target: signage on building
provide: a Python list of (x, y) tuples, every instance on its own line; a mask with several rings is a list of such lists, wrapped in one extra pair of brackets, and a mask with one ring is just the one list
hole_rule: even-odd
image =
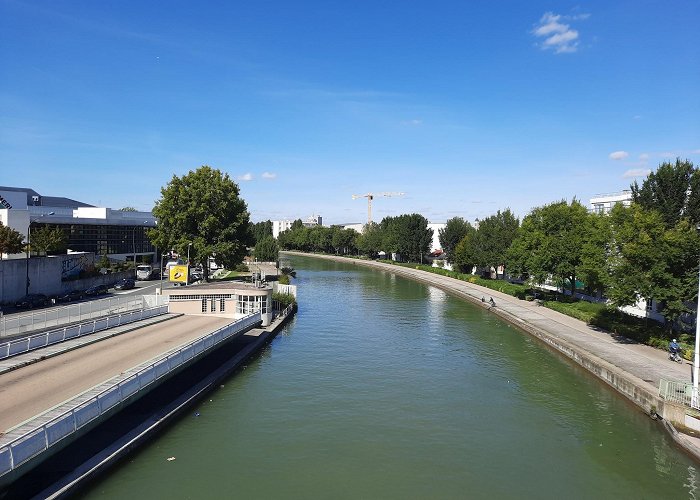
[(8, 191), (0, 190), (0, 209), (27, 209), (27, 196), (26, 192), (22, 191)]
[(177, 283), (188, 283), (188, 265), (174, 265), (169, 268), (169, 281)]

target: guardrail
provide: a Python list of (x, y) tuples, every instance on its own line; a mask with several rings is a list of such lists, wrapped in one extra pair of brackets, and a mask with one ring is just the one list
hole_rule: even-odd
[(700, 409), (700, 405), (696, 404), (693, 404), (693, 385), (690, 383), (671, 380), (661, 379), (659, 387), (659, 396), (666, 401), (682, 404), (696, 409)]
[(261, 313), (254, 313), (207, 335), (153, 361), (135, 368), (139, 370), (120, 382), (113, 384), (79, 405), (66, 411), (37, 428), (26, 433), (0, 448), (0, 478), (45, 451), (49, 448), (123, 402), (136, 393), (203, 352), (208, 350), (222, 341), (262, 321)]
[(107, 329), (164, 314), (168, 312), (168, 305), (162, 305), (154, 307), (105, 317), (91, 321), (22, 338), (0, 343), (0, 360), (37, 349)]
[(24, 333), (34, 330), (49, 328), (104, 316), (111, 314), (162, 305), (165, 300), (164, 296), (156, 296), (145, 295), (137, 297), (113, 297), (83, 302), (65, 306), (47, 308), (27, 314), (17, 314), (0, 316), (0, 337)]

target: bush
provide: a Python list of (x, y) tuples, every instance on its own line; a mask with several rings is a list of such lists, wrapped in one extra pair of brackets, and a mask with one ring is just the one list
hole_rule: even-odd
[(296, 299), (292, 294), (273, 293), (272, 298), (273, 302), (277, 307), (278, 310), (282, 310), (292, 304), (296, 304)]
[(248, 268), (247, 264), (243, 263), (238, 263), (240, 264), (237, 264), (234, 270), (234, 271), (239, 272), (249, 272), (249, 268)]
[(278, 279), (279, 284), (288, 285), (290, 284), (290, 279), (289, 275), (280, 275)]

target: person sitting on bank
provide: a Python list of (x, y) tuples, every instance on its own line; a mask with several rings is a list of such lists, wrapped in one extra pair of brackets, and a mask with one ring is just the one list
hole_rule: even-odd
[(493, 298), (491, 297), (490, 296), (489, 302), (491, 306), (491, 307), (495, 307), (495, 302)]

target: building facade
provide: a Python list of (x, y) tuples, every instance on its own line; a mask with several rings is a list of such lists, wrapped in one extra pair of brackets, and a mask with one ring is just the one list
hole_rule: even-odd
[[(26, 241), (31, 241), (31, 232), (46, 226), (62, 228), (66, 236), (68, 252), (91, 252), (99, 256), (104, 255), (116, 260), (143, 262), (148, 255), (152, 261), (156, 261), (156, 250), (146, 236), (147, 229), (156, 226), (156, 220), (151, 212), (123, 211), (94, 206), (67, 198), (43, 196), (32, 189), (0, 186), (0, 221), (24, 235)], [(25, 258), (25, 253), (2, 256), (4, 258)]]
[[(290, 229), (295, 221), (291, 220), (277, 220), (272, 222), (273, 238), (277, 239), (280, 233)], [(303, 226), (305, 227), (322, 226), (322, 216), (318, 215), (312, 215), (302, 222)]]
[(590, 206), (589, 211), (600, 214), (608, 214), (617, 203), (621, 203), (625, 206), (629, 206), (632, 201), (632, 193), (629, 189), (616, 193), (596, 195), (590, 199)]

